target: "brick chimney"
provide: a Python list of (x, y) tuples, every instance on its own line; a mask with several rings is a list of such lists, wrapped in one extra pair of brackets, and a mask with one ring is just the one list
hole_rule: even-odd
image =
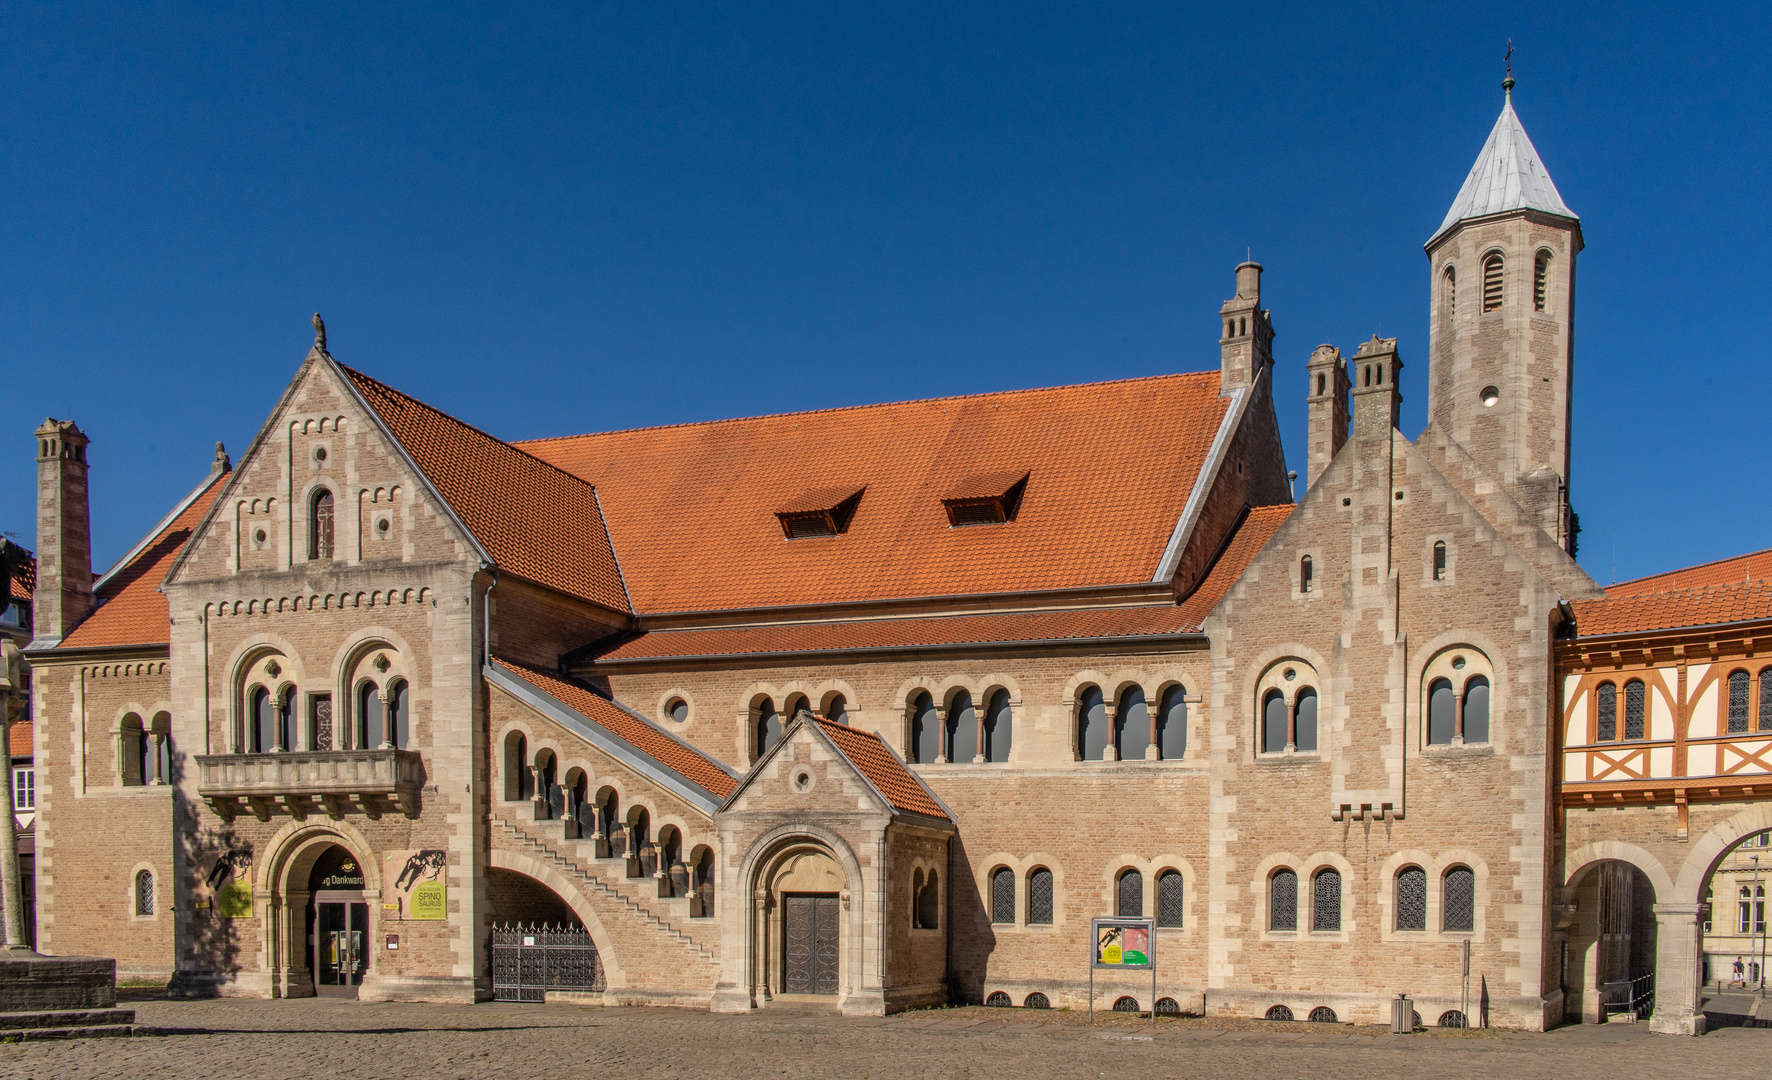
[(37, 429), (38, 451), (38, 577), (33, 606), (34, 646), (56, 645), (86, 616), (93, 606), (86, 448), (89, 440), (74, 422), (48, 419)]

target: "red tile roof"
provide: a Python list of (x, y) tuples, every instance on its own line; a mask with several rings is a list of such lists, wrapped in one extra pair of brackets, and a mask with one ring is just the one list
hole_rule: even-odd
[[(1231, 402), (1219, 397), (1219, 373), (1213, 372), (876, 405), (531, 441), (516, 445), (596, 485), (638, 612), (712, 610), (1103, 586), (1151, 580)], [(1031, 473), (1016, 521), (951, 529), (942, 500), (974, 476)], [(845, 535), (787, 541), (775, 515), (810, 491), (867, 488)]]
[(589, 483), (350, 368), (342, 369), (473, 535), (504, 572), (617, 611), (631, 612), (595, 490)]
[(647, 721), (619, 707), (607, 699), (554, 673), (516, 661), (494, 656), (494, 661), (511, 674), (523, 680), (685, 778), (690, 782), (720, 798), (730, 794), (738, 781), (712, 758)]
[(36, 582), (37, 564), (34, 556), (29, 556), (23, 563), (20, 573), (9, 576), (10, 600), (28, 601), (32, 600)]
[(1761, 620), (1772, 620), (1772, 580), (1757, 580), (1668, 592), (1634, 594), (1573, 603), (1578, 636), (1583, 638), (1617, 634), (1638, 633)]
[(10, 727), (8, 738), (10, 756), (14, 758), (32, 758), (34, 750), (34, 730), (32, 724), (25, 722), (17, 722)]
[(947, 820), (952, 820), (939, 802), (915, 775), (902, 763), (877, 734), (815, 717), (813, 721), (851, 763), (887, 800), (895, 810)]
[(95, 589), (96, 608), (61, 640), (59, 648), (75, 648), (162, 644), (170, 643), (169, 603), (158, 587), (223, 486), (227, 471), (217, 471), (175, 517), (147, 539), (122, 564), (112, 569)]
[(1611, 598), (1666, 592), (1772, 578), (1772, 548), (1760, 551), (1618, 583), (1606, 588), (1606, 595)]
[(599, 658), (597, 663), (806, 652), (839, 652), (1102, 639), (1194, 633), (1293, 509), (1288, 505), (1252, 509), (1199, 587), (1179, 605), (1057, 610), (653, 631), (619, 643)]

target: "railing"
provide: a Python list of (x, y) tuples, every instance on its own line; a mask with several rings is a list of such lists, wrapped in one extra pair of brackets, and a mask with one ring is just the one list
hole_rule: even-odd
[(494, 925), (490, 945), (492, 981), (495, 1001), (543, 1002), (548, 991), (596, 992), (605, 988), (604, 972), (595, 946), (589, 934), (582, 927), (524, 926), (520, 924)]
[(317, 805), (336, 819), (355, 806), (371, 817), (379, 816), (384, 803), (393, 803), (408, 817), (417, 817), (424, 772), (418, 752), (395, 749), (342, 750), (203, 755), (195, 757), (199, 772), (198, 794), (225, 820), (230, 820), (244, 809), (264, 821), (277, 809), (300, 819)]

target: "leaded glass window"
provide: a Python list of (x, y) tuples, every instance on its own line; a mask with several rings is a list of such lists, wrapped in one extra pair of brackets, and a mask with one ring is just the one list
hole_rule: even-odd
[(1007, 868), (998, 868), (991, 877), (992, 923), (1013, 924), (1015, 920), (1015, 873)]
[(1143, 913), (1143, 882), (1142, 873), (1135, 869), (1128, 869), (1121, 874), (1118, 884), (1118, 899), (1116, 913), (1119, 917), (1141, 917)]
[(1404, 869), (1397, 875), (1397, 908), (1396, 929), (1401, 930), (1425, 931), (1426, 927), (1427, 884), (1425, 870), (1419, 867), (1412, 866)]
[(1430, 685), (1428, 705), (1428, 741), (1430, 745), (1450, 745), (1455, 733), (1455, 696), (1450, 680), (1437, 679)]
[(1597, 741), (1605, 742), (1617, 740), (1617, 687), (1609, 682), (1600, 685), (1596, 691), (1597, 709)]
[(135, 878), (135, 915), (146, 916), (155, 914), (155, 885), (153, 874), (146, 869), (138, 872)]
[(1625, 684), (1625, 713), (1624, 738), (1628, 740), (1639, 740), (1645, 737), (1645, 684), (1640, 680), (1633, 679)]
[(1276, 931), (1295, 931), (1297, 927), (1297, 874), (1287, 869), (1276, 872), (1270, 880), (1270, 929)]
[(1044, 868), (1037, 868), (1029, 876), (1028, 923), (1033, 924), (1048, 925), (1053, 922), (1054, 893), (1052, 872)]
[(1727, 733), (1744, 733), (1748, 731), (1750, 678), (1747, 672), (1738, 670), (1730, 674), (1728, 678)]
[(1184, 903), (1183, 905), (1184, 881), (1182, 875), (1176, 870), (1166, 870), (1158, 876), (1157, 925), (1164, 927), (1183, 927)]
[(1331, 869), (1324, 869), (1317, 874), (1314, 880), (1313, 912), (1312, 931), (1339, 931), (1341, 927), (1341, 878), (1338, 871)]
[(1469, 867), (1457, 866), (1447, 871), (1444, 880), (1443, 928), (1447, 931), (1460, 932), (1474, 931), (1474, 873)]
[(1761, 669), (1759, 676), (1759, 707), (1758, 730), (1763, 731), (1772, 731), (1772, 668)]

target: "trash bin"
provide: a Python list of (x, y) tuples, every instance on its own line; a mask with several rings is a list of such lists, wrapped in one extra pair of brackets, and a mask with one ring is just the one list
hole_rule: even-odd
[(1393, 1002), (1391, 1026), (1391, 1034), (1404, 1034), (1413, 1032), (1414, 1011), (1409, 995), (1399, 993)]

